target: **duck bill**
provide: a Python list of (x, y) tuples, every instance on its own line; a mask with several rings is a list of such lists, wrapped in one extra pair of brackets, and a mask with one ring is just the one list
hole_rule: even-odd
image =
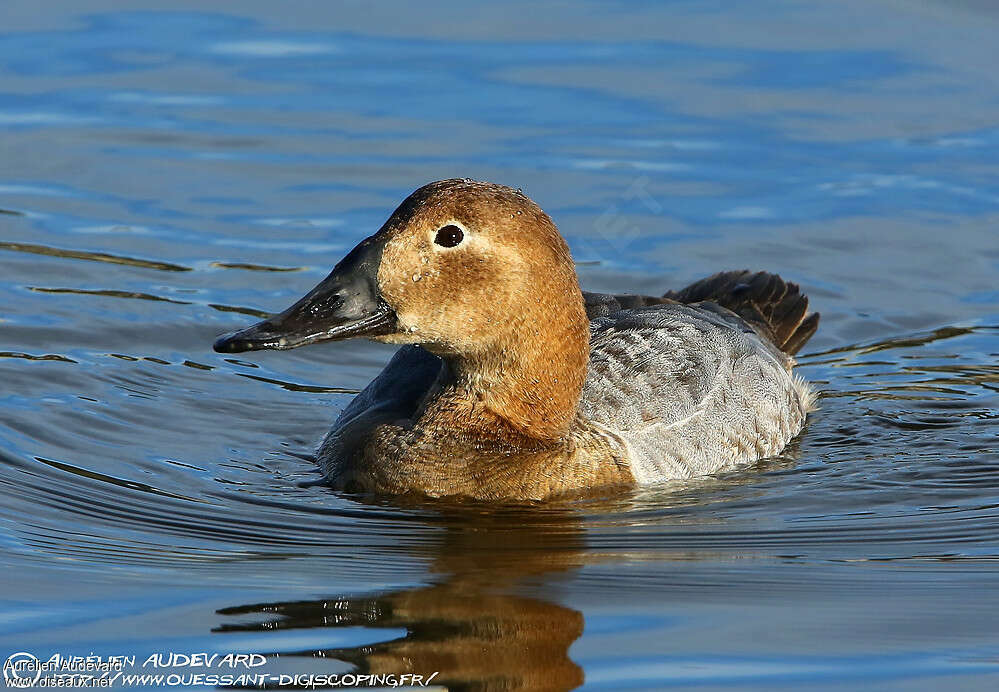
[(221, 337), (214, 344), (214, 350), (223, 353), (235, 353), (268, 349), (285, 350), (323, 341), (341, 340), (356, 337), (374, 337), (395, 333), (398, 329), (395, 312), (382, 298), (377, 286), (377, 273), (384, 243), (374, 235), (359, 245), (339, 263), (329, 275), (306, 295), (285, 311), (244, 329)]

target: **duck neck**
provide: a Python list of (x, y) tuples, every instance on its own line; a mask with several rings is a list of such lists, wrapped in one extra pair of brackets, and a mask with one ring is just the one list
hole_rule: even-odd
[(560, 315), (555, 325), (550, 317), (526, 315), (508, 325), (492, 347), (473, 355), (445, 357), (448, 369), (435, 396), (427, 404), (418, 424), (455, 439), (464, 440), (479, 446), (489, 441), (518, 447), (542, 446), (564, 440), (576, 415), (589, 360), (589, 325), (580, 295), (578, 304)]

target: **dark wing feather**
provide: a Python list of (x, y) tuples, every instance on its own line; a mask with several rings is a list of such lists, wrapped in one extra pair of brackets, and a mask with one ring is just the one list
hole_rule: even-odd
[(587, 315), (592, 320), (622, 310), (659, 304), (712, 302), (737, 314), (782, 351), (790, 355), (797, 353), (818, 329), (819, 313), (808, 314), (808, 297), (801, 293), (798, 285), (787, 281), (775, 274), (743, 270), (722, 272), (696, 282), (679, 291), (669, 291), (662, 297), (584, 293)]

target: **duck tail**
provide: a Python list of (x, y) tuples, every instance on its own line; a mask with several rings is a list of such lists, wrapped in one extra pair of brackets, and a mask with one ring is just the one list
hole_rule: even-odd
[(684, 303), (713, 302), (737, 314), (753, 326), (784, 352), (790, 355), (797, 353), (816, 331), (819, 321), (819, 313), (808, 314), (808, 297), (801, 293), (798, 284), (786, 281), (774, 273), (743, 271), (721, 272), (696, 282), (679, 291), (667, 293), (662, 297)]

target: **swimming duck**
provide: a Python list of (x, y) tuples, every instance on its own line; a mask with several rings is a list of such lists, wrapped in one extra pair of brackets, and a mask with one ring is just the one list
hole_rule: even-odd
[(808, 302), (797, 286), (768, 273), (723, 272), (661, 297), (581, 293), (570, 251), (550, 217), (521, 191), (493, 183), (453, 179), (431, 183), (411, 193), (378, 231), (355, 247), (320, 284), (284, 312), (215, 341), (215, 351), (232, 353), (263, 349), (289, 349), (318, 342), (363, 337), (403, 346), (383, 370), (342, 412), (318, 449), (319, 464), (333, 487), (356, 492), (468, 497), (493, 501), (538, 500), (620, 486), (646, 485), (713, 473), (778, 453), (801, 431), (814, 397), (806, 382), (792, 374), (793, 355), (817, 329), (818, 313), (806, 317)]

